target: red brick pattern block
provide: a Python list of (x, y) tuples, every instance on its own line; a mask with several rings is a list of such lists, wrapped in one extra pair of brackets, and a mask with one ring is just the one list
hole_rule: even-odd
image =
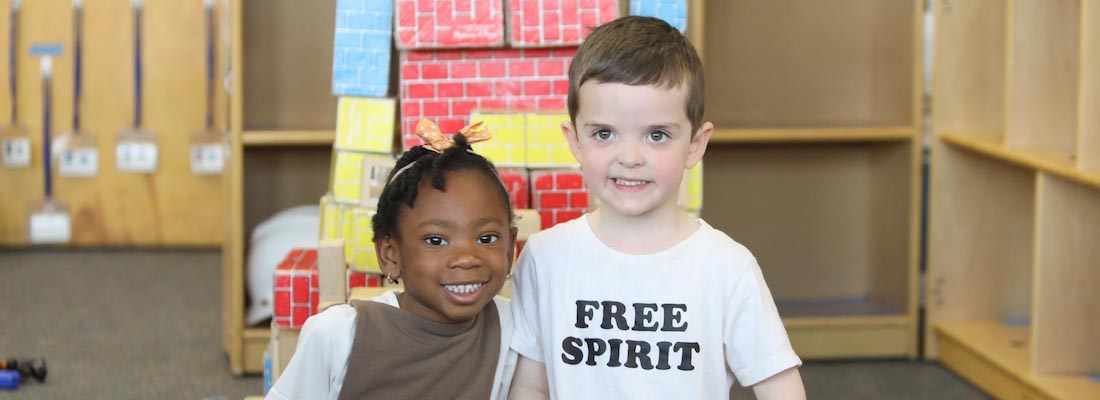
[(542, 111), (559, 112), (564, 111), (568, 87), (567, 70), (576, 47), (547, 49), (451, 50), (402, 52), (400, 65), (400, 105), (402, 116), (402, 141), (404, 150), (424, 143), (414, 134), (415, 124), (420, 118), (425, 117), (435, 121), (444, 133), (454, 133), (467, 124), (471, 111), (510, 112)]
[(347, 292), (346, 297), (350, 298), (352, 289), (359, 287), (379, 287), (383, 286), (383, 276), (378, 274), (359, 272), (348, 269), (347, 272)]
[(559, 223), (577, 218), (587, 211), (588, 203), (588, 195), (581, 172), (577, 170), (531, 170), (532, 194), (532, 208), (538, 210), (542, 220), (541, 229), (547, 229)]
[(611, 21), (618, 17), (619, 4), (618, 0), (510, 0), (507, 21), (508, 42), (513, 47), (540, 47), (576, 45), (595, 27)]
[(512, 209), (524, 209), (529, 208), (529, 177), (528, 170), (523, 168), (498, 168), (499, 175), (511, 197)]
[(503, 0), (396, 0), (395, 6), (396, 20), (396, 46), (402, 50), (414, 49), (464, 48), (475, 47), (498, 47), (504, 44), (504, 11)]
[(308, 317), (316, 313), (319, 299), (318, 268), (316, 249), (293, 249), (276, 268), (274, 274), (274, 320), (277, 327), (301, 328)]

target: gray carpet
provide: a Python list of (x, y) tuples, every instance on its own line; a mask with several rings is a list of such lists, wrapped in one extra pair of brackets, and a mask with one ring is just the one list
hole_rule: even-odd
[[(237, 399), (262, 393), (262, 379), (258, 376), (235, 378), (229, 372), (228, 361), (220, 345), (220, 255), (215, 251), (105, 251), (72, 250), (61, 251), (0, 249), (0, 318), (5, 330), (0, 336), (0, 357), (45, 356), (50, 367), (47, 383), (28, 382), (15, 392), (0, 392), (2, 399)], [(981, 393), (937, 364), (900, 361), (809, 363), (801, 370), (811, 399), (985, 399)], [(750, 391), (735, 389), (736, 399), (753, 399)]]

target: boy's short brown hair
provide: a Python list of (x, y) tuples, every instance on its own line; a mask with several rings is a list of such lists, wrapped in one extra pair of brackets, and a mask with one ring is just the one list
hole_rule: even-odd
[(705, 95), (703, 66), (698, 54), (682, 33), (664, 21), (656, 18), (639, 16), (630, 16), (620, 18), (595, 28), (578, 49), (569, 68), (569, 84), (567, 102), (570, 118), (574, 123), (579, 106), (578, 94), (580, 86), (591, 79), (601, 83), (620, 83), (630, 85), (654, 85), (665, 88), (675, 88), (684, 85), (686, 89), (686, 114), (692, 126), (692, 136), (702, 123)]

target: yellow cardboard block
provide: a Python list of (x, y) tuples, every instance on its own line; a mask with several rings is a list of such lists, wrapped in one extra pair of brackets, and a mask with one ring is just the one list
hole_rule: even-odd
[(693, 168), (686, 170), (680, 188), (680, 192), (677, 203), (686, 210), (693, 211), (701, 210), (702, 206), (703, 186), (703, 164), (701, 160)]
[(527, 157), (527, 166), (533, 168), (558, 167), (575, 167), (577, 163), (576, 159), (572, 156), (565, 138), (561, 130), (561, 123), (569, 119), (568, 114), (527, 114), (526, 119)]
[(339, 97), (336, 133), (334, 148), (341, 150), (350, 150), (392, 154), (394, 145), (396, 110), (396, 99), (387, 98)]
[(475, 151), (499, 167), (522, 167), (526, 165), (526, 119), (524, 114), (509, 114), (472, 112), (469, 119), (471, 123), (482, 121), (492, 134), (492, 139), (484, 142), (472, 145)]
[(338, 150), (336, 150), (334, 157), (331, 187), (334, 200), (339, 203), (350, 204), (358, 204), (361, 192), (362, 165), (366, 157), (366, 153)]
[(350, 239), (347, 243), (347, 255), (349, 266), (353, 271), (381, 274), (380, 268), (377, 258), (373, 240), (373, 233), (371, 220), (375, 212), (370, 209), (357, 207), (352, 210), (350, 223), (351, 227)]
[[(383, 174), (387, 175), (395, 162), (391, 155), (342, 150), (335, 150), (331, 183), (331, 187), (334, 201), (342, 204), (359, 205), (363, 190), (363, 180), (367, 179), (368, 183), (376, 184), (379, 180), (383, 181), (386, 179), (376, 177)], [(369, 166), (367, 176), (364, 178), (364, 165)], [(376, 190), (372, 187), (367, 193), (373, 194)], [(376, 191), (380, 194), (380, 188)], [(384, 186), (384, 182), (380, 185)]]

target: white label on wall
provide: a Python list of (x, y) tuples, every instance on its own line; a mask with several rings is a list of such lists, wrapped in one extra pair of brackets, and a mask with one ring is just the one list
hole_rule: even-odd
[(158, 148), (155, 143), (147, 141), (126, 140), (119, 142), (116, 148), (116, 165), (118, 170), (122, 172), (141, 173), (153, 173), (156, 171), (158, 159)]
[(192, 173), (196, 175), (205, 175), (220, 174), (224, 170), (225, 160), (225, 155), (224, 146), (220, 143), (192, 143), (190, 156)]
[(60, 155), (58, 161), (59, 175), (66, 177), (93, 177), (97, 175), (98, 171), (98, 149), (91, 147), (65, 149)]
[(11, 137), (3, 139), (2, 150), (3, 165), (8, 168), (24, 168), (29, 167), (31, 159), (31, 147), (29, 138), (25, 137)]

